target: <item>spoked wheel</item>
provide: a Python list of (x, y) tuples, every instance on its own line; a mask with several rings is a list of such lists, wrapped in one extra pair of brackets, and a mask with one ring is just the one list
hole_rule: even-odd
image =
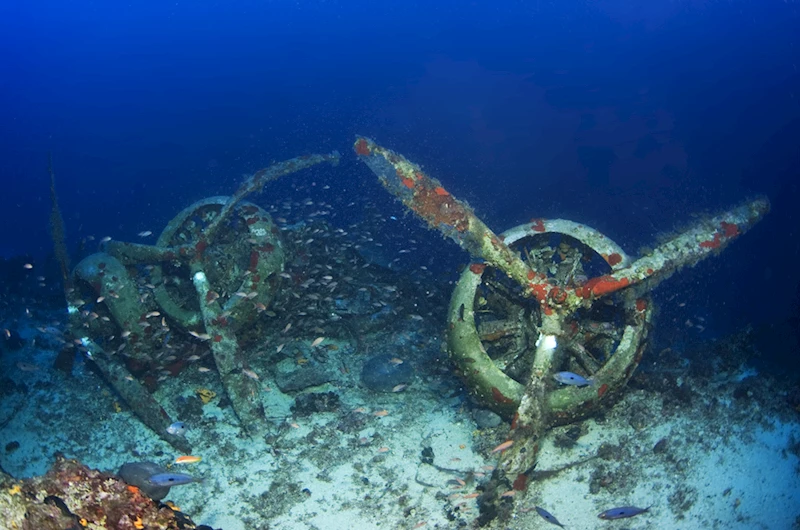
[(214, 289), (212, 296), (219, 298), (232, 322), (250, 323), (257, 308), (269, 305), (277, 286), (277, 275), (283, 269), (284, 255), (277, 228), (266, 211), (250, 203), (239, 203), (232, 214), (210, 242), (203, 239), (204, 230), (213, 222), (229, 199), (228, 197), (213, 197), (196, 202), (181, 212), (166, 226), (156, 245), (167, 248), (195, 247), (194, 262), (179, 256), (169, 262), (155, 266), (151, 274), (156, 285), (155, 296), (161, 308), (171, 317), (190, 329), (199, 326), (202, 321), (197, 293), (191, 280), (194, 269), (203, 270)]
[[(624, 292), (572, 307), (566, 305), (568, 291), (578, 290), (592, 278), (599, 277), (628, 264), (628, 258), (618, 246), (592, 229), (569, 221), (555, 220), (546, 222), (550, 230), (544, 231), (542, 222), (534, 222), (513, 228), (502, 235), (505, 243), (518, 252), (533, 272), (533, 277), (555, 286), (549, 293), (546, 301), (525, 297), (521, 288), (495, 268), (474, 263), (464, 271), (453, 294), (449, 312), (448, 351), (478, 402), (507, 417), (511, 417), (518, 406), (525, 387), (534, 373), (539, 377), (550, 377), (557, 372), (573, 372), (593, 383), (585, 386), (563, 385), (553, 381), (547, 400), (557, 422), (559, 417), (567, 421), (585, 413), (612, 388), (617, 388), (629, 378), (638, 362), (643, 346), (652, 305), (648, 299), (629, 296)], [(543, 368), (537, 364), (537, 351), (547, 347), (557, 348), (546, 368), (550, 373), (536, 373)]]

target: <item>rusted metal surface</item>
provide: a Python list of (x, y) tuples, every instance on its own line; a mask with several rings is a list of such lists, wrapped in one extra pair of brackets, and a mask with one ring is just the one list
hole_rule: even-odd
[[(448, 312), (448, 352), (476, 401), (511, 420), (508, 446), (490, 483), (495, 487), (516, 485), (535, 465), (541, 438), (551, 427), (583, 419), (621, 392), (643, 356), (653, 308), (648, 292), (679, 269), (717, 253), (761, 219), (770, 209), (766, 198), (754, 199), (716, 216), (702, 219), (643, 257), (633, 260), (612, 240), (588, 226), (565, 220), (533, 219), (498, 236), (479, 220), (468, 206), (451, 195), (442, 185), (406, 158), (366, 138), (358, 137), (353, 147), (357, 155), (376, 174), (385, 188), (429, 225), (467, 250), (475, 261), (464, 270), (452, 296)], [(497, 321), (476, 324), (477, 314), (488, 310), (476, 306), (487, 272), (500, 271), (513, 281), (524, 299), (533, 302), (534, 315), (522, 319), (520, 311)], [(551, 377), (564, 365), (579, 367), (592, 383), (585, 386), (556, 386)], [(616, 307), (619, 323), (591, 322), (588, 311), (597, 300), (606, 298)], [(563, 238), (558, 249), (542, 248), (524, 255), (510, 246), (539, 236)], [(581, 262), (595, 253), (606, 263), (608, 272), (587, 278)], [(514, 304), (513, 289), (506, 289), (494, 281), (493, 304)], [(494, 361), (485, 346), (494, 340), (511, 346)], [(598, 335), (607, 334), (593, 345), (601, 354), (597, 359), (583, 343)], [(499, 497), (488, 490), (485, 503), (498, 502)], [(524, 336), (538, 336), (535, 345)], [(570, 242), (575, 241), (581, 250), (574, 249)], [(520, 375), (519, 366), (529, 370)]]

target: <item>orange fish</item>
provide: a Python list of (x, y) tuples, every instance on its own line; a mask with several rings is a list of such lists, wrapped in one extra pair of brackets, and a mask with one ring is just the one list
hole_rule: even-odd
[(188, 464), (200, 462), (202, 458), (198, 456), (185, 455), (187, 456), (181, 456), (175, 459), (175, 464)]
[(514, 440), (507, 440), (496, 447), (490, 452), (492, 453), (501, 452), (506, 450), (512, 446), (514, 442), (512, 441)]

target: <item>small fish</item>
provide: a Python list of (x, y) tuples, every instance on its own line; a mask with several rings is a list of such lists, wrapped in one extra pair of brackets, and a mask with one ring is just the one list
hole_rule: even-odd
[(201, 482), (203, 480), (192, 477), (192, 476), (180, 473), (172, 473), (169, 472), (165, 473), (160, 473), (150, 476), (147, 480), (148, 483), (155, 486), (164, 486), (168, 487), (193, 483), (196, 482)]
[(104, 236), (100, 241), (101, 243), (105, 243), (111, 241), (112, 238), (109, 236)]
[(403, 364), (404, 361), (402, 359), (395, 357), (393, 357), (388, 361), (389, 363), (397, 366)]
[(166, 432), (172, 435), (181, 436), (185, 435), (185, 434), (188, 429), (184, 422), (177, 421), (173, 423), (167, 427)]
[(388, 415), (389, 414), (388, 410), (384, 409), (382, 410), (380, 410), (373, 413), (374, 416), (380, 417), (384, 417)]
[(200, 367), (198, 367), (198, 372), (205, 373), (207, 373), (211, 371), (209, 368), (202, 366)]
[(202, 458), (198, 456), (185, 455), (183, 456), (177, 457), (174, 463), (177, 464), (188, 464), (200, 462)]
[(504, 451), (510, 448), (513, 444), (513, 440), (508, 440), (500, 444), (491, 451), (491, 453), (495, 453)]
[(248, 377), (252, 379), (257, 381), (259, 380), (259, 376), (253, 371), (249, 369), (242, 369), (242, 373)]
[(203, 340), (210, 340), (211, 336), (209, 334), (205, 333), (198, 333), (193, 331), (189, 331), (189, 334), (198, 339)]
[(395, 393), (404, 391), (407, 387), (409, 385), (405, 384), (397, 384), (399, 385), (395, 385), (392, 389), (392, 393), (393, 391)]
[(313, 348), (318, 346), (326, 339), (323, 337), (318, 337), (311, 343), (311, 347)]
[(22, 362), (21, 361), (16, 363), (17, 368), (21, 370), (21, 371), (30, 372), (34, 372), (39, 370), (40, 369), (38, 365), (32, 363)]
[(555, 525), (563, 528), (563, 525), (558, 521), (556, 517), (544, 509), (536, 505), (535, 509), (538, 514), (544, 519), (548, 522)]
[(29, 263), (27, 263), (23, 265), (24, 268), (29, 270), (33, 268), (33, 265)]
[(516, 490), (512, 490), (514, 489), (506, 491), (499, 496), (505, 498), (506, 498), (515, 496), (516, 492)]
[(613, 520), (632, 517), (648, 511), (650, 507), (644, 508), (644, 509), (633, 506), (625, 506), (614, 508), (604, 511), (597, 516), (600, 518), (606, 520)]
[(152, 231), (143, 231), (138, 233), (138, 236), (143, 238), (152, 235)]
[(580, 387), (583, 386), (592, 385), (593, 381), (585, 378), (579, 375), (572, 372), (564, 371), (556, 373), (553, 377), (556, 381), (562, 384)]

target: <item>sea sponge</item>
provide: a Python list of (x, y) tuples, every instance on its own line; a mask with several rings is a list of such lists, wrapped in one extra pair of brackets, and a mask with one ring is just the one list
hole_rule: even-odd
[(199, 388), (194, 391), (200, 398), (203, 404), (207, 404), (216, 397), (216, 393), (208, 389), (204, 388)]

